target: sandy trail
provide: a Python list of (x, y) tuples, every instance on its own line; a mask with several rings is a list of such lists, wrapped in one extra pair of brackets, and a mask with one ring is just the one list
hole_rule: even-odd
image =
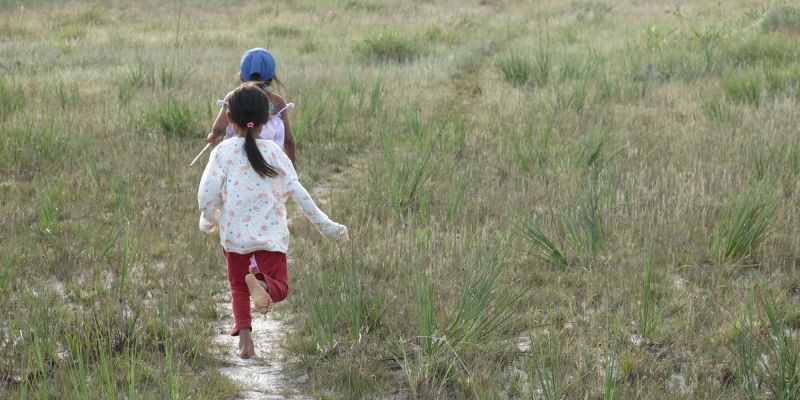
[(255, 345), (256, 354), (253, 358), (246, 360), (239, 358), (236, 354), (238, 347), (238, 337), (229, 336), (228, 332), (233, 323), (230, 301), (218, 304), (218, 311), (224, 316), (218, 323), (217, 330), (222, 333), (214, 337), (214, 342), (220, 345), (221, 353), (219, 357), (229, 365), (219, 369), (221, 373), (243, 389), (237, 399), (297, 399), (309, 399), (295, 391), (297, 383), (284, 374), (284, 368), (287, 362), (287, 357), (281, 345), (287, 332), (287, 327), (272, 311), (264, 317), (253, 310), (253, 331), (252, 335)]

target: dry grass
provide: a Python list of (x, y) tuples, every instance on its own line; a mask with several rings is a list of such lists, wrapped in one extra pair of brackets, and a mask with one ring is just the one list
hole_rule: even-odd
[[(260, 45), (274, 51), (287, 98), (299, 105), (293, 113), (302, 178), (308, 186), (336, 182), (324, 208), (350, 226), (352, 241), (346, 250), (324, 240), (297, 214), (292, 229), (291, 296), (282, 311), (297, 331), (285, 344), (311, 378), (298, 389), (318, 398), (353, 398), (395, 395), (401, 398), (792, 398), (796, 390), (800, 293), (800, 133), (798, 129), (800, 51), (791, 6), (764, 9), (758, 2), (647, 5), (631, 1), (534, 3), (509, 1), (417, 3), (354, 1), (179, 6), (154, 2), (109, 5), (0, 5), (0, 70), (0, 196), (4, 210), (0, 235), (0, 351), (0, 398), (62, 397), (229, 398), (230, 387), (218, 374), (207, 345), (216, 315), (213, 304), (227, 293), (218, 243), (196, 230), (195, 192), (200, 170), (185, 167), (199, 148), (216, 109), (212, 102), (232, 87), (241, 51)], [(525, 79), (503, 70), (510, 61)]]

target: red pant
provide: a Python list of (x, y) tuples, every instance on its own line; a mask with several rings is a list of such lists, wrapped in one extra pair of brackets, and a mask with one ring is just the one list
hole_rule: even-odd
[(250, 260), (251, 256), (255, 257), (259, 272), (256, 277), (267, 284), (269, 294), (272, 301), (277, 303), (285, 299), (288, 294), (288, 283), (287, 260), (285, 253), (266, 251), (257, 251), (252, 253), (242, 254), (234, 253), (223, 250), (226, 260), (228, 277), (231, 288), (232, 307), (235, 323), (231, 331), (232, 336), (238, 336), (240, 329), (251, 328), (251, 307), (249, 291), (244, 277), (249, 273)]

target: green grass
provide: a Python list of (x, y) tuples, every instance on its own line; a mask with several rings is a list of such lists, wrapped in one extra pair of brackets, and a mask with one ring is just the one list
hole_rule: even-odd
[(725, 261), (736, 261), (751, 256), (757, 250), (759, 245), (770, 234), (770, 227), (777, 211), (770, 187), (766, 184), (761, 184), (744, 191), (738, 196), (730, 201), (722, 213), (720, 222), (717, 226), (712, 247), (712, 254)]
[(517, 86), (524, 86), (531, 80), (534, 74), (533, 70), (534, 68), (533, 62), (524, 56), (518, 53), (510, 53), (497, 60), (497, 66), (505, 80), (511, 84)]
[(168, 98), (165, 104), (151, 108), (146, 115), (146, 126), (157, 128), (165, 135), (181, 138), (193, 136), (200, 132), (204, 131), (198, 120), (199, 114), (191, 105), (184, 101)]
[(368, 34), (363, 40), (354, 46), (354, 51), (366, 58), (384, 62), (404, 62), (411, 61), (416, 58), (422, 53), (422, 49), (421, 45), (416, 38), (410, 37), (404, 34), (388, 30), (385, 30), (380, 32)]
[(800, 361), (800, 347), (796, 338), (787, 337), (785, 320), (779, 313), (774, 298), (766, 289), (762, 288), (762, 298), (764, 311), (766, 315), (772, 337), (768, 339), (768, 347), (772, 363), (764, 366), (768, 373), (767, 384), (775, 398), (782, 399), (789, 399), (796, 398), (800, 392), (800, 369), (798, 369), (798, 361)]
[(663, 310), (657, 303), (657, 299), (653, 288), (652, 271), (652, 262), (649, 258), (645, 263), (643, 269), (642, 285), (639, 302), (639, 309), (637, 315), (637, 327), (641, 336), (647, 339), (652, 340), (657, 339), (663, 318)]
[(733, 72), (723, 78), (720, 82), (720, 84), (727, 98), (736, 103), (743, 104), (751, 104), (758, 105), (762, 98), (764, 89), (763, 79), (760, 73), (755, 71), (740, 71), (738, 72)]
[[(218, 372), (220, 351), (210, 339), (222, 330), (217, 303), (227, 301), (228, 289), (218, 238), (198, 233), (195, 196), (202, 166), (189, 167), (218, 110), (213, 101), (237, 84), (238, 61), (247, 48), (267, 47), (276, 55), (283, 96), (298, 106), (289, 113), (296, 138), (299, 174), (327, 214), (351, 227), (347, 246), (325, 240), (291, 205), (290, 297), (275, 309), (290, 331), (278, 347), (290, 361), (282, 365), (297, 391), (311, 398), (786, 398), (796, 397), (800, 215), (800, 153), (797, 114), (800, 63), (794, 5), (689, 1), (676, 5), (566, 0), (553, 2), (410, 2), (361, 0), (251, 4), (244, 1), (129, 4), (26, 1), (0, 5), (1, 54), (0, 107), (0, 295), (0, 398), (233, 398), (250, 388), (233, 386)], [(248, 18), (239, 24), (219, 20), (232, 8)]]
[(3, 118), (16, 112), (21, 109), (25, 102), (24, 92), (19, 88), (10, 85), (3, 81), (0, 81), (0, 118)]

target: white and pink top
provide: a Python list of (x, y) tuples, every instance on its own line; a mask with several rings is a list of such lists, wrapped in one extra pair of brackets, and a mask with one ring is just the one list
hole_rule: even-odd
[[(212, 152), (208, 163), (203, 173), (198, 191), (198, 202), (201, 212), (200, 229), (210, 233), (218, 222), (221, 244), (226, 251), (244, 254), (259, 250), (266, 250), (286, 253), (288, 249), (289, 235), (285, 202), (291, 196), (302, 211), (326, 237), (337, 238), (348, 232), (346, 227), (333, 221), (319, 209), (307, 191), (300, 183), (291, 161), (273, 141), (256, 139), (257, 145), (267, 163), (277, 169), (278, 175), (272, 178), (260, 176), (251, 166), (244, 150), (244, 138), (234, 137), (220, 143)], [(215, 211), (219, 210), (219, 221), (214, 221)]]

